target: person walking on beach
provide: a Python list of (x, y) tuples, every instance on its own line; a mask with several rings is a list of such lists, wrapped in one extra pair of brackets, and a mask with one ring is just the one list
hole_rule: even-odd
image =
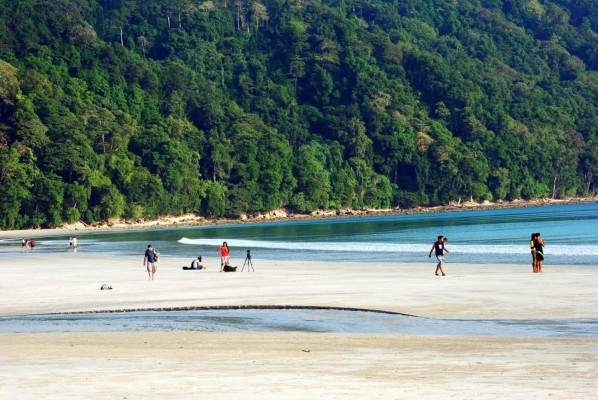
[(540, 233), (536, 233), (536, 237), (534, 243), (535, 254), (536, 262), (536, 270), (533, 272), (542, 273), (542, 269), (544, 258), (543, 251), (545, 244), (544, 240), (541, 237)]
[(532, 264), (533, 272), (536, 273), (537, 271), (537, 265), (536, 256), (535, 243), (537, 235), (537, 233), (533, 233), (531, 234), (530, 247), (532, 258)]
[(224, 266), (229, 264), (230, 260), (229, 259), (229, 250), (227, 242), (223, 242), (223, 245), (217, 249), (221, 256), (221, 263), (220, 272), (224, 272), (223, 271)]
[(442, 276), (446, 276), (442, 268), (442, 264), (444, 260), (444, 252), (449, 252), (445, 244), (448, 239), (441, 235), (437, 238), (438, 240), (433, 244), (429, 254), (430, 259), (433, 251), (434, 251), (438, 263), (435, 271), (435, 275), (438, 276), (439, 271), (441, 272)]
[(157, 270), (157, 262), (156, 253), (154, 249), (151, 244), (149, 244), (145, 253), (143, 264), (147, 268), (148, 276), (149, 280), (154, 280), (155, 275)]

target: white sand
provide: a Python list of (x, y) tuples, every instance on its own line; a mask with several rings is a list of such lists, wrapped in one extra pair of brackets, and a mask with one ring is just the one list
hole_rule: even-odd
[[(353, 399), (456, 398), (520, 399), (539, 398), (581, 399), (598, 397), (598, 339), (556, 339), (300, 333), (118, 333), (0, 334), (0, 398), (106, 398), (110, 399), (171, 398), (248, 399)], [(0, 315), (92, 310), (221, 305), (313, 305), (380, 309), (424, 316), (482, 318), (566, 319), (573, 318), (596, 319), (598, 315), (598, 268), (545, 266), (545, 274), (532, 274), (530, 266), (446, 265), (447, 277), (433, 276), (434, 263), (378, 265), (262, 261), (254, 258), (255, 273), (219, 273), (216, 258), (208, 259), (208, 272), (180, 270), (189, 260), (163, 257), (156, 280), (149, 282), (142, 261), (143, 256), (121, 258), (81, 252), (48, 255), (34, 252), (26, 254), (0, 254)], [(98, 290), (104, 282), (115, 287), (110, 291)]]

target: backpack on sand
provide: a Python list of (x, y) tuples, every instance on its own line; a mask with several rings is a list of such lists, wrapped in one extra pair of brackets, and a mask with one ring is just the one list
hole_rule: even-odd
[(237, 271), (237, 267), (234, 267), (230, 265), (224, 265), (223, 270), (225, 272), (235, 272)]
[(185, 270), (193, 270), (197, 269), (193, 267), (193, 265), (196, 260), (194, 260), (196, 259), (192, 260), (190, 265), (189, 267), (183, 266), (182, 269)]

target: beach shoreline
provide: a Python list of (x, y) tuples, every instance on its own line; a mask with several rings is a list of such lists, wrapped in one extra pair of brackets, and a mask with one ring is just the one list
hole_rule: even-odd
[(477, 203), (473, 202), (452, 203), (444, 206), (424, 207), (419, 207), (404, 209), (389, 209), (381, 210), (373, 209), (351, 210), (318, 210), (308, 214), (295, 214), (283, 209), (276, 210), (263, 214), (259, 213), (251, 216), (242, 216), (238, 218), (209, 218), (191, 213), (179, 216), (166, 216), (152, 220), (137, 219), (133, 220), (116, 220), (89, 225), (83, 223), (67, 224), (57, 228), (50, 228), (0, 231), (0, 239), (13, 239), (43, 237), (66, 235), (71, 236), (93, 232), (135, 231), (198, 227), (244, 224), (250, 224), (266, 222), (307, 221), (334, 219), (406, 215), (429, 214), (445, 212), (456, 212), (501, 209), (508, 209), (579, 204), (590, 204), (598, 202), (598, 196), (579, 198), (521, 200)]

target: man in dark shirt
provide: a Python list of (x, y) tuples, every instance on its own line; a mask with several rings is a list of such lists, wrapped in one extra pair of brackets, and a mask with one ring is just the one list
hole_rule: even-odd
[(153, 280), (157, 270), (157, 264), (156, 253), (154, 249), (150, 243), (147, 248), (144, 258), (143, 265), (146, 266), (149, 280)]
[(442, 274), (442, 276), (446, 276), (442, 268), (442, 264), (444, 260), (444, 251), (449, 252), (445, 245), (447, 240), (444, 236), (440, 235), (437, 240), (433, 245), (429, 253), (429, 257), (431, 257), (433, 250), (435, 253), (435, 255), (438, 262), (437, 267), (435, 273), (438, 277), (439, 270)]

